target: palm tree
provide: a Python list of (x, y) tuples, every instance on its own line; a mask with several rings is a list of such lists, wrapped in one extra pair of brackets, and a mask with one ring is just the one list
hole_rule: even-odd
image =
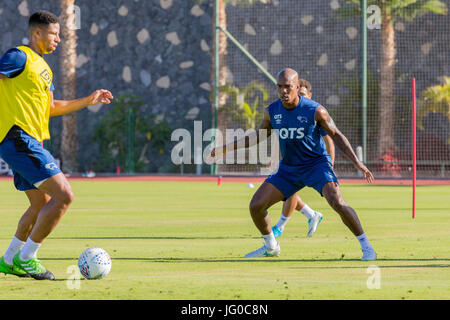
[(418, 118), (418, 127), (423, 131), (423, 120), (425, 116), (429, 113), (440, 113), (447, 117), (450, 122), (450, 77), (444, 77), (443, 85), (435, 85), (427, 88), (422, 94), (421, 102), (417, 118)]
[[(215, 32), (216, 26), (215, 22), (216, 18), (215, 13), (217, 12), (218, 16), (218, 27), (226, 31), (227, 25), (226, 4), (231, 3), (234, 5), (251, 5), (261, 0), (219, 0), (214, 4), (217, 4), (217, 10), (214, 7), (214, 13), (212, 17), (212, 52), (214, 52), (215, 36)], [(218, 60), (219, 69), (218, 84), (219, 88), (225, 87), (228, 74), (227, 73), (227, 67), (226, 60), (228, 43), (227, 42), (227, 37), (223, 32), (219, 32), (218, 47)], [(222, 111), (217, 113), (217, 123), (218, 129), (224, 132), (226, 120), (226, 112), (223, 112), (222, 108), (226, 103), (228, 96), (224, 90), (218, 92), (218, 111)], [(212, 83), (214, 80), (215, 54), (211, 54), (211, 73)], [(196, 0), (200, 3), (206, 0)], [(213, 128), (215, 125), (213, 122)]]
[[(222, 31), (219, 34), (218, 54), (219, 52), (219, 87), (225, 86), (227, 77), (227, 67), (226, 60), (228, 43), (227, 42), (227, 37)], [(234, 5), (252, 5), (261, 0), (218, 0), (218, 15), (219, 27), (224, 30), (228, 29), (227, 28), (227, 22), (226, 7), (228, 3), (232, 3)], [(227, 94), (223, 92), (219, 92), (219, 107), (224, 105), (226, 102)], [(212, 42), (214, 47), (215, 39), (215, 13), (214, 13), (212, 22), (213, 31), (212, 33), (213, 37)], [(214, 68), (215, 62), (213, 54), (211, 68)], [(210, 73), (214, 76), (214, 71)]]
[(219, 109), (219, 114), (223, 114), (225, 119), (222, 125), (225, 126), (227, 116), (231, 118), (232, 122), (232, 125), (239, 125), (243, 127), (243, 129), (254, 129), (256, 130), (263, 116), (263, 109), (269, 98), (269, 90), (264, 84), (257, 81), (253, 81), (243, 88), (239, 88), (232, 85), (227, 85), (220, 87), (220, 92), (227, 95), (228, 97), (226, 104)]
[[(76, 98), (76, 63), (77, 55), (76, 51), (77, 45), (77, 38), (74, 26), (75, 19), (74, 12), (74, 6), (75, 0), (60, 0), (61, 16), (60, 15), (61, 33), (62, 42), (61, 40), (59, 59), (61, 74), (62, 100), (72, 100)], [(75, 172), (78, 170), (77, 147), (77, 120), (76, 113), (71, 113), (62, 117), (61, 157), (63, 170)]]
[[(447, 13), (447, 5), (440, 1), (434, 0), (367, 0), (367, 6), (374, 5), (379, 6), (381, 13), (381, 49), (379, 89), (380, 93), (379, 97), (380, 123), (380, 136), (377, 153), (380, 157), (394, 147), (394, 110), (395, 96), (394, 92), (395, 86), (395, 62), (396, 56), (395, 35), (394, 22), (401, 19), (408, 21), (412, 21), (416, 18), (424, 15), (428, 13), (443, 14)], [(338, 14), (342, 17), (347, 17), (360, 11), (361, 0), (347, 0), (346, 3), (353, 5), (349, 7), (343, 7)]]

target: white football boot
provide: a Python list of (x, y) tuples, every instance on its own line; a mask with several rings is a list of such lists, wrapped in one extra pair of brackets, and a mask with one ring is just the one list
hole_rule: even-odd
[(362, 249), (363, 255), (361, 259), (363, 261), (367, 261), (376, 260), (377, 258), (376, 252), (375, 252), (373, 248), (365, 248), (367, 249)]
[(245, 258), (251, 258), (266, 257), (279, 256), (280, 254), (280, 246), (278, 242), (277, 243), (277, 247), (272, 249), (267, 247), (266, 246), (265, 244), (260, 248), (256, 250), (245, 255)]
[(323, 219), (323, 215), (319, 212), (315, 211), (315, 216), (309, 219), (308, 220), (308, 224), (309, 228), (308, 232), (307, 237), (311, 237), (315, 232), (318, 226), (322, 220)]

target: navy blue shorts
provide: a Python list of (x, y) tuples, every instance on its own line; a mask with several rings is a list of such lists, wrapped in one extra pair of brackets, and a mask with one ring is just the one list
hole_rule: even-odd
[(0, 156), (10, 167), (14, 174), (14, 183), (17, 190), (24, 191), (35, 189), (45, 180), (61, 172), (54, 157), (45, 149), (41, 143), (17, 126), (13, 126), (6, 136), (0, 144)]
[(322, 190), (325, 184), (329, 182), (339, 182), (332, 168), (331, 164), (327, 161), (322, 161), (311, 167), (305, 167), (291, 166), (280, 164), (277, 172), (269, 176), (269, 177), (264, 181), (270, 183), (280, 190), (287, 199), (306, 186), (314, 188), (322, 196)]

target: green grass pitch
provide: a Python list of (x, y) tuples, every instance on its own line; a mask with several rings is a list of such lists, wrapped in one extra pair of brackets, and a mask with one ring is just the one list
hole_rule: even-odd
[[(75, 196), (75, 201), (56, 229), (44, 243), (38, 254), (46, 267), (54, 272), (57, 281), (38, 281), (0, 274), (0, 299), (131, 299), (246, 300), (354, 299), (450, 299), (450, 186), (420, 186), (417, 190), (417, 211), (415, 220), (411, 218), (411, 187), (393, 186), (340, 185), (345, 199), (357, 212), (364, 228), (378, 255), (378, 261), (362, 262), (359, 244), (337, 215), (313, 189), (302, 190), (300, 196), (313, 208), (324, 213), (324, 219), (313, 238), (306, 238), (307, 228), (306, 218), (298, 212), (294, 214), (280, 239), (281, 256), (276, 258), (244, 259), (245, 254), (260, 247), (262, 240), (249, 215), (248, 204), (256, 189), (249, 189), (245, 183), (225, 183), (221, 186), (208, 182), (107, 182), (92, 181), (71, 181)], [(19, 218), (28, 205), (24, 194), (15, 190), (11, 181), (2, 180), (0, 184), (0, 255), (5, 251), (15, 230)], [(80, 253), (87, 247), (103, 247), (112, 257), (112, 270), (107, 278), (100, 280), (76, 280), (77, 274), (73, 271)], [(273, 225), (281, 214), (281, 204), (277, 204), (269, 211)]]

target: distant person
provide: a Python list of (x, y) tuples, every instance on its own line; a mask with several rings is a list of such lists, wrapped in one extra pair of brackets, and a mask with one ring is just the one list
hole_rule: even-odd
[(24, 191), (31, 205), (19, 220), (16, 232), (6, 252), (0, 259), (0, 272), (23, 277), (31, 277), (38, 280), (53, 280), (54, 276), (37, 258), (37, 252), (42, 243), (56, 226), (72, 202), (74, 197), (70, 184), (58, 166), (55, 159), (42, 145), (43, 140), (50, 138), (48, 126), (50, 117), (71, 113), (90, 105), (102, 103), (109, 104), (113, 96), (108, 90), (97, 90), (89, 96), (76, 100), (66, 101), (53, 99), (53, 73), (43, 58), (44, 55), (54, 52), (60, 42), (60, 25), (56, 16), (48, 11), (38, 11), (30, 16), (29, 21), (30, 42), (28, 46), (21, 46), (8, 50), (0, 59), (0, 156), (10, 167), (14, 174), (14, 183), (17, 190)]

